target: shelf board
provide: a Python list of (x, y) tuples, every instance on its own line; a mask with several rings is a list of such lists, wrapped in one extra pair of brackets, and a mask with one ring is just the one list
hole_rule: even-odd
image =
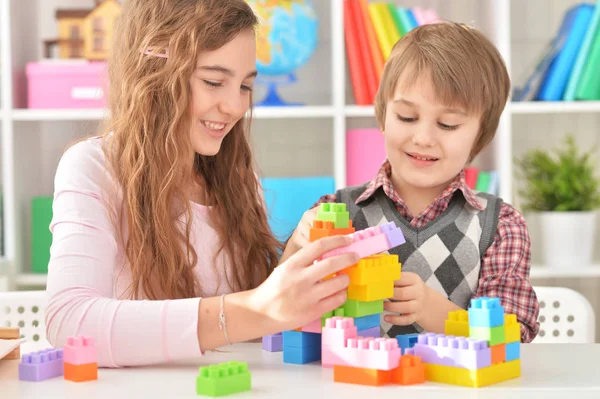
[(600, 113), (600, 101), (581, 101), (567, 102), (561, 101), (553, 102), (531, 101), (529, 102), (514, 102), (510, 104), (510, 107), (512, 114), (541, 114), (564, 113), (593, 113), (595, 112)]
[(345, 115), (348, 117), (374, 117), (375, 115), (374, 106), (363, 106), (351, 105), (345, 107)]
[[(89, 120), (101, 120), (106, 116), (108, 111), (104, 109), (17, 109), (12, 111), (12, 116), (15, 121), (66, 121)], [(295, 106), (285, 107), (254, 107), (254, 117), (258, 119), (300, 118), (326, 118), (331, 117), (335, 114), (333, 106)]]
[(47, 282), (47, 274), (27, 273), (22, 273), (16, 276), (16, 282), (17, 286), (28, 286), (41, 287), (45, 287)]
[(600, 277), (600, 265), (591, 265), (587, 267), (572, 267), (552, 268), (544, 266), (535, 265), (531, 267), (530, 278), (573, 278), (596, 277)]

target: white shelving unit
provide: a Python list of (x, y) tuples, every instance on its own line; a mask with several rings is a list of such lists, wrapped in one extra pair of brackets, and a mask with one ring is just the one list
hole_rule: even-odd
[[(4, 262), (0, 262), (0, 290), (2, 290), (2, 273), (11, 287), (45, 286), (46, 276), (31, 273), (29, 263), (29, 202), (34, 195), (51, 195), (54, 172), (62, 150), (73, 139), (92, 133), (95, 126), (107, 113), (102, 109), (80, 110), (25, 110), (24, 69), (26, 63), (40, 59), (42, 38), (56, 36), (54, 8), (84, 8), (93, 6), (93, 0), (0, 0), (1, 130), (2, 185), (4, 204)], [(319, 46), (313, 58), (298, 71), (299, 84), (281, 89), (282, 97), (305, 102), (307, 106), (274, 108), (255, 108), (253, 130), (259, 164), (265, 175), (333, 175), (339, 188), (345, 186), (345, 133), (348, 128), (362, 126), (375, 126), (373, 106), (353, 106), (352, 92), (347, 71), (343, 26), (343, 0), (312, 0), (320, 19)], [(418, 5), (436, 8), (441, 18), (468, 23), (482, 30), (498, 47), (508, 66), (512, 76), (519, 76), (526, 63), (533, 62), (545, 45), (554, 35), (565, 11), (576, 0), (395, 0), (408, 8)], [(476, 160), (481, 167), (497, 169), (501, 180), (500, 194), (507, 202), (514, 202), (513, 159), (526, 145), (547, 144), (546, 129), (574, 125), (573, 121), (583, 119), (577, 126), (597, 125), (600, 121), (600, 102), (585, 103), (510, 103), (504, 112), (494, 143)], [(551, 270), (541, 266), (532, 268), (532, 277), (600, 277), (600, 266), (584, 269)]]

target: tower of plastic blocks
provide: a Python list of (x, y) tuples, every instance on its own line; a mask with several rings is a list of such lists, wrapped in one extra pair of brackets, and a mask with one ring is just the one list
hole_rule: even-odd
[(94, 380), (98, 379), (97, 350), (93, 337), (77, 336), (75, 337), (68, 337), (63, 353), (64, 359), (64, 378), (71, 381), (80, 382)]
[(393, 222), (356, 232), (349, 217), (345, 204), (333, 203), (325, 203), (320, 205), (309, 239), (311, 242), (325, 237), (351, 234), (354, 240), (349, 246), (323, 254), (323, 259), (346, 252), (355, 252), (361, 257), (360, 262), (341, 272), (349, 275), (348, 299), (343, 306), (302, 327), (297, 331), (283, 332), (284, 362), (302, 364), (320, 360), (322, 355), (321, 332), (326, 320), (334, 316), (352, 317), (358, 336), (369, 337), (380, 337), (380, 315), (383, 311), (383, 300), (393, 296), (394, 281), (400, 278), (401, 267), (397, 255), (381, 254), (392, 248), (404, 243), (405, 239), (401, 231)]
[(406, 352), (420, 357), (426, 368), (426, 379), (435, 382), (472, 387), (479, 387), (494, 384), (520, 376), (520, 326), (514, 314), (505, 314), (498, 298), (481, 297), (472, 299), (468, 310), (450, 312), (445, 325), (445, 334), (426, 333), (419, 335), (417, 343)]

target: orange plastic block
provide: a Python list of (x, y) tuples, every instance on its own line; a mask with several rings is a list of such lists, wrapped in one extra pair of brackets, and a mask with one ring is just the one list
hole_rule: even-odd
[(315, 220), (313, 226), (310, 231), (309, 237), (309, 241), (312, 242), (325, 237), (340, 235), (345, 235), (354, 233), (356, 229), (352, 226), (352, 222), (350, 219), (348, 223), (348, 228), (341, 228), (335, 229), (333, 221), (327, 221)]
[(502, 343), (504, 344), (501, 344), (490, 346), (491, 354), (491, 365), (495, 364), (504, 363), (506, 360), (506, 344)]
[(382, 370), (362, 368), (352, 367), (349, 366), (333, 365), (334, 373), (334, 381), (337, 382), (373, 386), (381, 386), (390, 383), (392, 378), (392, 370)]
[(402, 385), (406, 385), (421, 384), (425, 382), (425, 366), (422, 362), (420, 356), (408, 355), (401, 355), (400, 362), (398, 367), (392, 370), (392, 382)]
[(456, 311), (452, 311), (448, 313), (448, 318), (445, 322), (445, 335), (469, 337), (468, 310), (458, 310)]
[(91, 363), (79, 365), (76, 365), (68, 363), (64, 363), (64, 379), (75, 382), (81, 382), (94, 380), (98, 380), (98, 368), (97, 363)]

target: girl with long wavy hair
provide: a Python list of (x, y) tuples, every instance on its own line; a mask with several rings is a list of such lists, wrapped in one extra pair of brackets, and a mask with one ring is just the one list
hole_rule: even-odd
[(245, 0), (129, 0), (124, 4), (109, 62), (109, 116), (100, 136), (85, 139), (71, 146), (62, 157), (56, 172), (53, 217), (50, 227), (53, 234), (47, 286), (46, 336), (55, 347), (63, 347), (68, 336), (83, 335), (94, 337), (98, 350), (98, 363), (102, 368), (141, 365), (200, 356), (204, 351), (301, 326), (345, 303), (348, 277), (324, 278), (357, 262), (353, 253), (317, 261), (324, 252), (349, 244), (347, 237), (333, 237), (314, 242), (277, 266), (281, 246), (270, 230), (248, 140), (252, 87), (256, 72), (255, 15)]

